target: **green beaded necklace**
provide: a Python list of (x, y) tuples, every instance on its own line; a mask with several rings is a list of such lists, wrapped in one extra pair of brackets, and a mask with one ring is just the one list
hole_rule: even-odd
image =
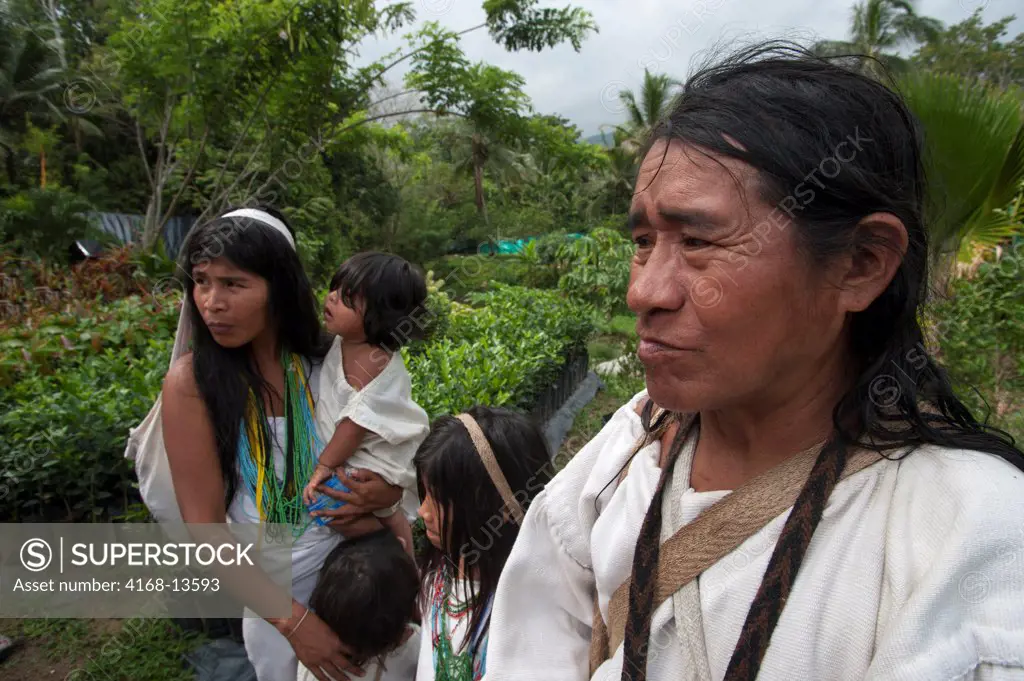
[(317, 434), (313, 418), (314, 405), (305, 370), (299, 355), (284, 353), (281, 364), (285, 367), (284, 398), (287, 433), (286, 448), (286, 468), (284, 480), (279, 479), (275, 469), (270, 440), (268, 421), (261, 398), (250, 389), (245, 417), (239, 434), (238, 457), (241, 475), (259, 513), (260, 523), (291, 524), (293, 536), (297, 537), (304, 533), (311, 520), (301, 494), (302, 486), (296, 483), (296, 475), (301, 482), (311, 478), (319, 452), (324, 448)]

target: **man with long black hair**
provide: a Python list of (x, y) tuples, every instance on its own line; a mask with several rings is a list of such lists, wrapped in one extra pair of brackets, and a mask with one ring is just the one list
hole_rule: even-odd
[(926, 349), (919, 317), (928, 279), (922, 137), (915, 119), (897, 93), (885, 85), (790, 46), (769, 45), (746, 50), (695, 74), (651, 136), (639, 172), (628, 224), (636, 247), (627, 302), (638, 317), (639, 357), (646, 369), (646, 389), (629, 401), (533, 502), (499, 583), (490, 632), (488, 681), (737, 679), (1024, 679), (1024, 457), (1006, 434), (980, 424), (955, 395), (945, 372)]

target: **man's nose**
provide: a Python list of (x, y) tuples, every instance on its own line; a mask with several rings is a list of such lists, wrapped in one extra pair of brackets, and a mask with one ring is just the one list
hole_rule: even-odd
[(661, 309), (670, 310), (679, 309), (684, 303), (686, 296), (686, 288), (683, 284), (682, 263), (678, 262), (671, 245), (662, 240), (656, 244), (646, 262), (634, 265), (633, 274), (627, 293), (626, 302), (631, 311), (639, 315)]

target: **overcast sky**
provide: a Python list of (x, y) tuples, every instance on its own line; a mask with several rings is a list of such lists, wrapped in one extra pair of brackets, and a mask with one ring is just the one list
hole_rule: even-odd
[[(541, 52), (507, 52), (490, 40), (484, 29), (463, 36), (462, 47), (472, 61), (481, 60), (521, 74), (536, 112), (558, 114), (572, 120), (587, 136), (598, 133), (602, 125), (620, 122), (623, 116), (617, 94), (622, 88), (636, 89), (642, 80), (644, 66), (683, 79), (701, 52), (718, 43), (752, 38), (783, 37), (800, 40), (845, 38), (849, 29), (851, 0), (610, 0), (541, 0), (541, 6), (578, 5), (592, 12), (600, 32), (587, 38), (578, 54), (569, 45)], [(951, 24), (967, 18), (975, 8), (983, 7), (986, 23), (1014, 13), (1019, 17), (1011, 26), (1011, 35), (1024, 30), (1024, 12), (1018, 0), (918, 0), (918, 12)], [(418, 16), (417, 26), (433, 19), (452, 29), (461, 30), (484, 22), (481, 0), (412, 0)], [(369, 62), (403, 45), (401, 36), (366, 40), (361, 47), (360, 63)], [(399, 79), (403, 73), (396, 68), (394, 72)]]

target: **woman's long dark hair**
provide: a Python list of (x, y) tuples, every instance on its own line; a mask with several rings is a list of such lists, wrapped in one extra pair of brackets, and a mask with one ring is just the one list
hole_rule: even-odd
[[(471, 612), (468, 631), (473, 632), (488, 623), (481, 621), (483, 607), (494, 595), (500, 575), (518, 535), (519, 526), (503, 512), (504, 501), (490, 478), (465, 426), (453, 416), (442, 416), (437, 419), (415, 455), (415, 463), (422, 499), (428, 492), (438, 505), (442, 548), (429, 547), (424, 563), (424, 594), (429, 597), (432, 581), (438, 570), (447, 567), (460, 579), (470, 597)], [(539, 428), (525, 416), (507, 409), (476, 406), (466, 412), (476, 420), (489, 443), (513, 494), (525, 510), (550, 479), (553, 467), (545, 440)], [(462, 561), (464, 574), (457, 574)], [(429, 617), (429, 609), (423, 615)]]
[(796, 241), (813, 263), (823, 263), (858, 246), (857, 222), (875, 212), (895, 214), (905, 225), (910, 240), (903, 261), (886, 290), (865, 310), (851, 316), (848, 345), (856, 366), (856, 379), (834, 409), (835, 443), (891, 450), (930, 444), (995, 453), (1024, 470), (1024, 456), (1007, 433), (978, 422), (955, 394), (946, 372), (927, 351), (919, 319), (928, 283), (928, 234), (925, 222), (926, 184), (921, 127), (899, 94), (882, 83), (788, 43), (775, 41), (743, 49), (693, 75), (648, 139), (644, 155), (660, 140), (677, 140), (708, 156), (738, 159), (758, 171), (761, 199), (794, 217)]
[[(323, 359), (330, 341), (322, 332), (312, 288), (295, 251), (279, 231), (254, 219), (235, 217), (215, 219), (194, 229), (189, 235), (182, 249), (179, 265), (188, 275), (184, 281), (191, 312), (193, 375), (214, 428), (218, 456), (225, 487), (225, 506), (229, 507), (236, 491), (237, 445), (249, 391), (263, 398), (271, 394), (270, 385), (258, 372), (249, 344), (236, 348), (225, 348), (216, 342), (203, 321), (193, 297), (192, 267), (197, 264), (223, 257), (236, 266), (266, 280), (268, 284), (269, 318), (276, 331), (280, 348), (313, 360)], [(259, 207), (283, 222), (294, 235), (283, 215), (271, 208)]]

